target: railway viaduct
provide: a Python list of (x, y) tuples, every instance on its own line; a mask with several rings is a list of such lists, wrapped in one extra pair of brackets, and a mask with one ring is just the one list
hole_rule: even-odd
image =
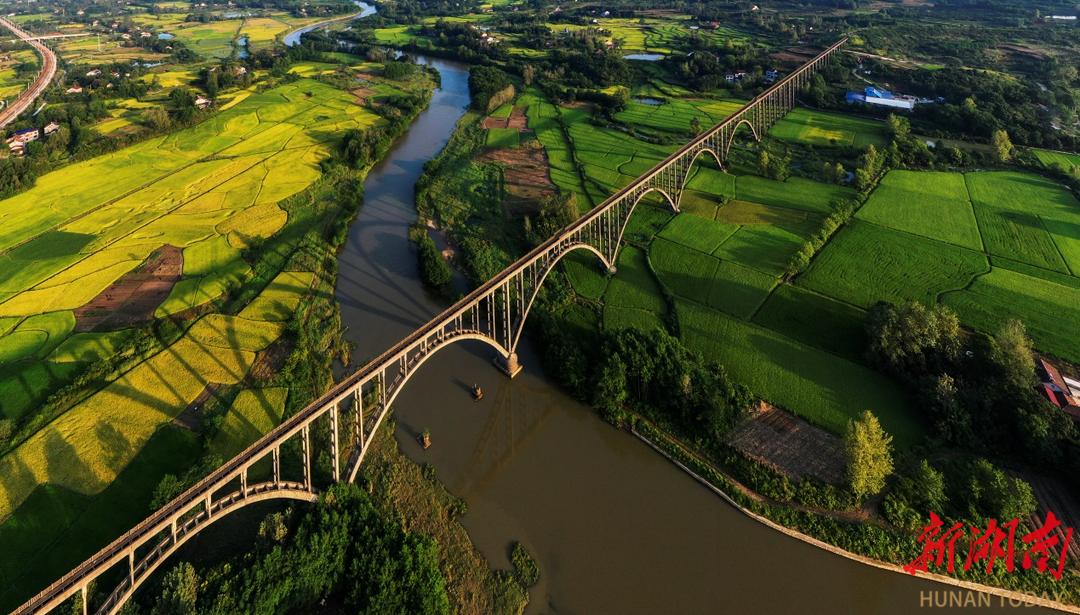
[[(271, 499), (316, 500), (319, 492), (313, 480), (313, 431), (320, 420), (328, 426), (329, 438), (322, 444), (329, 448), (331, 481), (354, 481), (372, 438), (410, 377), (441, 348), (463, 340), (480, 340), (495, 349), (494, 363), (512, 378), (520, 369), (515, 351), (522, 334), (524, 322), (543, 282), (563, 256), (578, 248), (595, 253), (603, 267), (613, 272), (622, 235), (634, 207), (645, 195), (656, 191), (677, 212), (693, 163), (707, 154), (723, 167), (737, 131), (745, 125), (757, 141), (794, 105), (800, 89), (848, 41), (845, 37), (747, 103), (738, 111), (685, 145), (643, 176), (622, 189), (390, 349), (342, 381), (321, 398), (293, 416), (227, 463), (17, 609), (15, 615), (49, 612), (77, 593), (82, 593), (85, 613), (88, 584), (113, 568), (125, 567), (123, 579), (97, 612), (106, 615), (117, 612), (141, 584), (185, 542), (214, 521), (249, 504)], [(282, 473), (282, 454), (291, 454), (298, 476), (290, 481)]]
[(0, 113), (0, 129), (5, 127), (31, 106), (34, 101), (42, 94), (54, 77), (57, 70), (57, 59), (55, 53), (39, 40), (47, 37), (34, 37), (18, 28), (16, 24), (7, 18), (0, 16), (0, 25), (4, 25), (20, 38), (28, 43), (41, 55), (43, 62), (42, 70), (32, 84), (10, 105)]

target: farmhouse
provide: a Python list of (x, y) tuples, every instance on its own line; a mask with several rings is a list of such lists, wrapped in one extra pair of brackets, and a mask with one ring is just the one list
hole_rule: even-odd
[(1045, 360), (1040, 358), (1035, 361), (1040, 378), (1040, 385), (1039, 392), (1046, 396), (1049, 401), (1076, 420), (1080, 421), (1080, 383), (1074, 380), (1063, 378), (1057, 368)]
[(200, 95), (201, 96), (197, 96), (194, 102), (195, 106), (200, 109), (204, 109), (211, 105), (213, 101), (204, 97)]
[(17, 132), (8, 140), (14, 139), (24, 144), (29, 142), (38, 140), (40, 137), (40, 133), (39, 129), (25, 129)]
[(96, 68), (89, 71), (86, 74), (87, 77), (95, 77), (101, 74), (103, 72), (99, 69)]
[(80, 86), (76, 85), (71, 87), (66, 90), (66, 93), (70, 94), (77, 93), (81, 93), (84, 89)]
[(916, 104), (930, 102), (910, 96), (901, 95), (897, 96), (886, 90), (877, 88), (873, 86), (868, 86), (863, 93), (851, 91), (847, 93), (846, 99), (848, 103), (858, 102), (870, 105), (912, 110)]
[(54, 133), (59, 129), (60, 125), (58, 122), (49, 122), (43, 129), (43, 133), (46, 137)]

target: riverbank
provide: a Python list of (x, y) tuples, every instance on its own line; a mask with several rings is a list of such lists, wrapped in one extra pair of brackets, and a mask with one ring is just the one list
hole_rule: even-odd
[[(748, 517), (774, 530), (823, 550), (862, 564), (904, 575), (911, 575), (902, 566), (857, 554), (775, 522), (765, 516), (758, 514), (730, 495), (712, 480), (706, 479), (655, 441), (663, 438), (668, 447), (676, 447), (684, 457), (698, 458), (698, 454), (661, 433), (657, 432), (651, 439), (642, 434), (631, 424), (625, 427), (628, 431), (655, 451)], [(934, 573), (920, 573), (921, 578), (967, 590), (989, 594), (1010, 602), (1010, 606), (1028, 605), (1044, 607), (1071, 613), (1080, 613), (1080, 607), (1064, 603), (1046, 596), (1036, 596), (938, 574)], [(733, 488), (745, 494), (754, 492), (731, 477), (709, 466), (710, 470), (724, 479), (728, 488)], [(779, 504), (775, 502), (767, 502), (771, 506)], [(756, 493), (762, 502), (765, 498)]]

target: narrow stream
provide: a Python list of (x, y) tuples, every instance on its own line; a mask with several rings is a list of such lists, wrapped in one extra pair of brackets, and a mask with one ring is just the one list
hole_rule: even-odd
[[(398, 440), (407, 455), (419, 463), (431, 463), (449, 490), (466, 501), (470, 511), (461, 519), (475, 543), (494, 567), (509, 568), (509, 547), (520, 540), (536, 558), (542, 572), (527, 613), (910, 613), (936, 590), (940, 599), (951, 587), (859, 564), (792, 539), (744, 516), (631, 435), (612, 428), (545, 378), (527, 342), (519, 352), (525, 370), (510, 381), (491, 364), (492, 350), (479, 342), (464, 342), (443, 350), (416, 374), (397, 400)], [(418, 279), (416, 257), (408, 240), (408, 225), (416, 219), (412, 190), (425, 162), (443, 149), (467, 103), (467, 65), (419, 57), (442, 73), (442, 87), (406, 134), (372, 170), (365, 183), (365, 203), (341, 253), (337, 293), (348, 338), (357, 344), (356, 359), (362, 362), (382, 352), (447, 307), (429, 297)], [(434, 446), (425, 452), (415, 439), (424, 428), (430, 429)], [(486, 391), (483, 401), (473, 402), (468, 390), (476, 382)], [(1008, 601), (992, 598), (993, 611), (1009, 610)], [(971, 612), (967, 609), (935, 608), (936, 612)]]

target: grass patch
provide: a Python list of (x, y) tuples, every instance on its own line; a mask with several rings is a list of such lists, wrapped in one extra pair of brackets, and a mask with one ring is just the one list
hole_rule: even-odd
[(742, 175), (737, 178), (735, 194), (737, 199), (769, 205), (779, 206), (819, 213), (831, 213), (830, 203), (839, 199), (852, 199), (857, 194), (853, 189), (835, 184), (829, 184), (799, 177), (793, 177), (781, 182), (753, 175)]
[(880, 121), (809, 109), (796, 108), (790, 111), (770, 129), (769, 134), (780, 139), (815, 146), (851, 146), (873, 144), (880, 149), (887, 145), (885, 125)]
[(708, 299), (713, 278), (720, 261), (715, 257), (658, 237), (650, 246), (649, 258), (660, 280), (674, 293), (692, 300), (703, 303)]
[(990, 173), (967, 173), (965, 177), (987, 251), (991, 254), (1065, 273), (1077, 274), (1080, 270), (1080, 203), (1066, 190), (1049, 180), (1032, 174), (1013, 172), (994, 172)]
[(810, 229), (801, 227), (759, 226), (743, 226), (717, 249), (712, 253), (717, 257), (733, 261), (778, 278), (784, 272), (791, 257), (805, 242)]
[(633, 328), (648, 331), (659, 328), (659, 329), (666, 330), (663, 320), (660, 316), (653, 312), (641, 309), (620, 307), (605, 304), (603, 312), (603, 320), (605, 329), (611, 331), (627, 328)]
[(520, 132), (516, 129), (491, 128), (493, 129), (488, 129), (485, 144), (489, 147), (520, 147)]
[(75, 334), (66, 339), (49, 357), (52, 362), (67, 363), (83, 361), (92, 362), (108, 358), (114, 355), (116, 351), (133, 333), (129, 330), (111, 332), (88, 332)]
[(53, 393), (62, 387), (86, 366), (82, 363), (55, 364), (48, 362), (22, 362), (0, 365), (0, 417), (16, 420), (35, 410)]
[(809, 213), (789, 208), (739, 200), (733, 200), (717, 209), (715, 216), (717, 221), (735, 225), (797, 225), (807, 222)]
[(601, 270), (599, 259), (593, 254), (584, 250), (576, 250), (562, 258), (561, 262), (568, 280), (576, 294), (587, 299), (596, 300), (602, 297), (608, 286), (608, 278)]
[(667, 313), (667, 307), (662, 297), (661, 291), (648, 268), (645, 253), (633, 246), (624, 246), (619, 256), (616, 275), (612, 278), (604, 297), (605, 306), (635, 308), (659, 314)]
[(729, 261), (721, 261), (715, 271), (706, 303), (710, 306), (742, 319), (749, 319), (768, 297), (777, 282), (777, 278)]

